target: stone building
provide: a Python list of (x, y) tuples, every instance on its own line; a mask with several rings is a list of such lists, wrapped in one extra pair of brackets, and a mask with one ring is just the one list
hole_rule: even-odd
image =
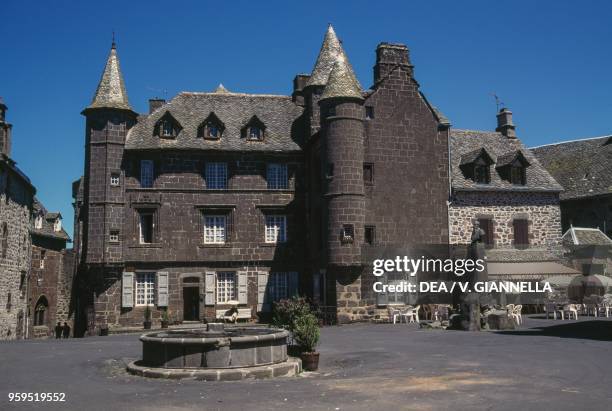
[(485, 233), (489, 275), (494, 278), (539, 280), (549, 275), (575, 273), (559, 263), (562, 254), (560, 244), (561, 232), (559, 198), (562, 188), (517, 137), (510, 110), (503, 108), (497, 115), (497, 127), (495, 132), (463, 130), (451, 130), (451, 168), (452, 194), (449, 206), (450, 240), (452, 244), (469, 244), (473, 221), (477, 220)]
[(539, 146), (531, 149), (540, 162), (557, 181), (563, 186), (564, 190), (560, 195), (561, 203), (562, 226), (565, 233), (571, 226), (591, 228), (598, 228), (605, 233), (608, 237), (612, 237), (612, 165), (612, 135)]
[(32, 264), (29, 277), (29, 323), (28, 338), (40, 338), (54, 335), (54, 327), (57, 322), (66, 322), (72, 327), (71, 297), (72, 287), (72, 278), (74, 274), (74, 266), (72, 250), (66, 250), (66, 244), (71, 240), (62, 225), (62, 215), (55, 212), (48, 212), (39, 201), (35, 199), (33, 225), (31, 230), (32, 246)]
[(31, 253), (30, 255), (31, 241), (29, 231), (33, 207), (33, 200), (35, 193), (35, 189), (28, 178), (18, 168), (15, 161), (11, 157), (11, 137), (12, 125), (6, 121), (7, 107), (0, 98), (0, 253), (0, 340), (17, 339), (25, 338), (27, 322), (27, 277), (30, 266)]
[(604, 275), (612, 278), (612, 240), (600, 230), (595, 228), (572, 227), (566, 231), (562, 237), (562, 242), (565, 252), (566, 257), (574, 268), (580, 271), (584, 275)]
[(416, 80), (405, 45), (382, 43), (377, 47), (372, 88), (363, 90), (334, 31), (329, 27), (312, 73), (296, 75), (292, 96), (232, 93), (221, 86), (213, 92), (182, 92), (169, 101), (151, 99), (149, 114), (136, 114), (129, 104), (114, 43), (93, 101), (85, 110), (85, 173), (73, 186), (75, 201), (75, 246), (78, 268), (78, 329), (95, 333), (102, 327), (141, 326), (146, 305), (152, 307), (154, 325), (166, 309), (171, 320), (188, 321), (214, 318), (218, 311), (233, 307), (250, 308), (252, 317), (266, 315), (274, 301), (299, 292), (335, 309), (340, 322), (368, 318), (368, 308), (376, 304), (370, 276), (363, 276), (362, 248), (375, 244), (448, 243), (447, 201), (449, 193), (448, 162), (449, 124), (425, 99)]

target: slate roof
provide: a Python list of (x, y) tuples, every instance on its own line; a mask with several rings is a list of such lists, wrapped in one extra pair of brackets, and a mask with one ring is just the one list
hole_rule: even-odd
[(316, 62), (306, 86), (319, 85), (319, 86), (327, 84), (329, 76), (338, 57), (344, 54), (344, 52), (340, 42), (333, 28), (330, 23), (328, 28)]
[(321, 100), (338, 97), (349, 98), (353, 98), (363, 100), (360, 85), (353, 71), (345, 57), (343, 56), (339, 56), (329, 76), (329, 78), (321, 97)]
[(40, 229), (35, 228), (35, 225), (32, 225), (31, 234), (59, 239), (67, 241), (71, 241), (69, 236), (62, 226), (60, 231), (54, 231), (54, 222), (56, 218), (61, 218), (61, 214), (56, 212), (48, 212), (42, 203), (35, 197), (33, 206), (33, 210), (35, 217), (41, 214), (43, 215), (42, 224), (42, 228)]
[(560, 196), (561, 200), (581, 198), (600, 195), (612, 194), (612, 135), (594, 138), (564, 142), (536, 147), (531, 149), (541, 163), (563, 187), (565, 191)]
[(563, 241), (569, 241), (573, 244), (578, 245), (612, 245), (612, 239), (605, 235), (601, 230), (594, 228), (570, 227), (562, 237)]
[[(128, 133), (126, 140), (126, 150), (170, 149), (187, 150), (259, 151), (278, 152), (301, 151), (302, 137), (301, 117), (303, 109), (292, 102), (291, 97), (287, 96), (234, 93), (225, 90), (221, 92), (206, 93), (192, 92), (182, 92), (147, 116), (139, 116), (138, 122)], [(212, 112), (225, 126), (220, 140), (209, 140), (197, 136), (198, 128)], [(180, 124), (181, 130), (175, 138), (161, 138), (154, 134), (155, 125), (167, 112)], [(249, 141), (244, 136), (242, 130), (255, 115), (265, 125), (264, 141)]]
[(127, 94), (116, 50), (115, 44), (113, 43), (100, 81), (92, 102), (86, 109), (101, 108), (111, 108), (128, 110), (132, 110), (128, 100)]
[[(509, 139), (498, 132), (451, 129), (450, 141), (452, 178), (452, 188), (457, 190), (492, 191), (543, 191), (560, 192), (562, 188), (533, 155), (518, 139)], [(460, 167), (462, 157), (483, 148), (491, 157), (495, 163), (498, 157), (503, 157), (520, 150), (530, 164), (526, 171), (527, 185), (514, 185), (507, 181), (502, 179), (496, 169), (496, 163), (491, 165), (490, 184), (478, 184), (464, 175)]]

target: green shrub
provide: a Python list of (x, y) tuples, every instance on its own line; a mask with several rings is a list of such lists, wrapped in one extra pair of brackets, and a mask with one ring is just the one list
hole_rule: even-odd
[(162, 316), (161, 317), (162, 321), (168, 323), (169, 321), (169, 315), (167, 309), (162, 312)]
[(294, 332), (294, 322), (299, 318), (312, 314), (310, 305), (306, 299), (302, 297), (295, 296), (288, 299), (284, 299), (274, 303), (273, 308), (272, 325), (276, 327), (285, 329), (291, 332)]
[(294, 326), (293, 335), (298, 345), (306, 352), (314, 352), (319, 341), (320, 337), (320, 332), (318, 320), (313, 314), (307, 314), (297, 318), (294, 322)]
[(151, 310), (149, 306), (147, 305), (144, 310), (144, 321), (150, 321), (151, 319)]

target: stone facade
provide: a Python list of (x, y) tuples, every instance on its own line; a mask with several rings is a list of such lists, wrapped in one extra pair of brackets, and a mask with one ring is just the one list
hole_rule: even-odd
[(73, 319), (72, 294), (74, 270), (73, 250), (66, 250), (66, 244), (70, 239), (61, 226), (61, 215), (57, 213), (49, 213), (39, 201), (35, 200), (33, 226), (31, 230), (32, 244), (32, 263), (29, 278), (28, 338), (46, 338), (54, 335), (54, 328), (57, 322), (66, 323), (73, 329)]
[(449, 208), (450, 230), (450, 243), (455, 244), (469, 244), (474, 219), (487, 218), (493, 222), (494, 248), (511, 248), (515, 246), (514, 241), (513, 220), (518, 219), (528, 219), (529, 247), (551, 250), (558, 250), (560, 246), (561, 230), (561, 219), (558, 195), (551, 193), (523, 193), (501, 192), (456, 192)]
[(0, 340), (20, 339), (25, 338), (27, 321), (27, 278), (30, 267), (30, 257), (31, 241), (29, 233), (35, 190), (25, 175), (16, 167), (16, 163), (10, 158), (11, 126), (5, 120), (6, 107), (0, 98), (0, 139), (2, 143), (0, 158), (0, 252)]

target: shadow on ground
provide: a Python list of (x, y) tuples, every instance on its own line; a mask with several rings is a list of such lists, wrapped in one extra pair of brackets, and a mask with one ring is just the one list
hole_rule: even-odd
[(526, 330), (504, 331), (498, 331), (497, 334), (512, 335), (527, 335), (532, 336), (536, 335), (549, 336), (564, 338), (588, 339), (602, 341), (612, 341), (612, 321), (586, 321), (562, 324), (544, 327), (534, 327)]

